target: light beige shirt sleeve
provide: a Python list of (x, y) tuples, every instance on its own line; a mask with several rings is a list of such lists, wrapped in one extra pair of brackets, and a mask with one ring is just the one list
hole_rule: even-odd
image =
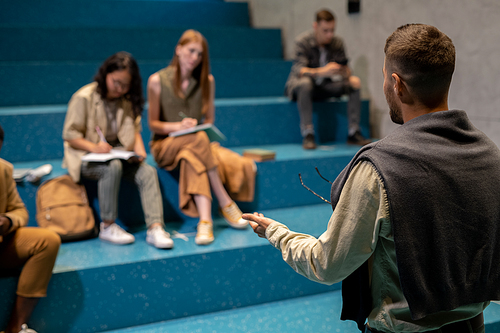
[(314, 281), (327, 284), (340, 282), (354, 271), (370, 257), (374, 251), (377, 244), (379, 227), (382, 219), (387, 217), (386, 199), (382, 196), (383, 191), (376, 172), (370, 163), (362, 162), (353, 168), (348, 179), (345, 184), (337, 206), (330, 218), (326, 231), (318, 238), (308, 235), (290, 231), (286, 226), (280, 223), (273, 223), (267, 228), (266, 236), (270, 243), (282, 252), (283, 259), (296, 271), (302, 275)]

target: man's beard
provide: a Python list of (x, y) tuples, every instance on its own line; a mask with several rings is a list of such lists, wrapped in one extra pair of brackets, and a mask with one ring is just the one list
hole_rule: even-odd
[(392, 93), (392, 91), (384, 91), (385, 95), (390, 111), (390, 117), (393, 122), (397, 124), (402, 124), (404, 123), (401, 110), (398, 106)]
[(400, 125), (404, 124), (403, 118), (402, 117), (401, 110), (397, 108), (390, 108), (390, 117), (393, 122)]

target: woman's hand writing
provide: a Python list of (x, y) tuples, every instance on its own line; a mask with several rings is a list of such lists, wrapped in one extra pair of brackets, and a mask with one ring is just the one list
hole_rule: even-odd
[(93, 148), (91, 152), (96, 153), (109, 153), (111, 150), (112, 148), (113, 147), (106, 142), (102, 141), (98, 142)]
[(180, 123), (180, 129), (184, 129), (189, 128), (196, 126), (198, 122), (197, 119), (193, 118), (184, 118)]

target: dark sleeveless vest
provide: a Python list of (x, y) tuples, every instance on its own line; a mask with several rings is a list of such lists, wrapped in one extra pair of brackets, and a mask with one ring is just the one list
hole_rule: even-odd
[[(385, 138), (362, 148), (334, 182), (331, 191), (331, 202), (334, 210), (344, 184), (354, 166), (361, 161), (368, 161), (372, 163), (383, 181), (387, 193), (401, 287), (410, 308), (412, 319), (416, 320), (440, 311), (449, 311), (463, 305), (488, 301), (500, 298), (500, 266), (497, 259), (500, 254), (500, 152), (496, 145), (483, 133), (474, 127), (463, 110), (452, 110), (432, 113), (415, 118), (401, 126)], [(343, 305), (341, 320), (356, 320), (361, 331), (372, 308), (372, 303), (368, 277), (368, 266), (366, 261), (360, 268), (344, 280), (342, 285)]]

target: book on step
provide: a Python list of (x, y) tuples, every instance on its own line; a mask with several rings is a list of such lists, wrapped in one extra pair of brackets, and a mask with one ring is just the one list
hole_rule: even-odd
[(205, 131), (209, 137), (210, 141), (222, 141), (226, 140), (226, 138), (224, 134), (214, 125), (209, 123), (206, 123), (189, 128), (177, 131), (172, 132), (168, 135), (174, 137), (188, 134), (193, 133), (200, 131)]
[(254, 149), (247, 149), (243, 151), (243, 156), (251, 158), (256, 161), (259, 162), (265, 161), (267, 160), (271, 160), (275, 159), (276, 153), (275, 151), (263, 149), (256, 148)]
[(81, 160), (83, 161), (92, 162), (104, 162), (115, 159), (120, 159), (127, 160), (133, 157), (139, 157), (135, 152), (131, 151), (120, 150), (116, 149), (112, 149), (109, 153), (90, 153), (82, 156)]

